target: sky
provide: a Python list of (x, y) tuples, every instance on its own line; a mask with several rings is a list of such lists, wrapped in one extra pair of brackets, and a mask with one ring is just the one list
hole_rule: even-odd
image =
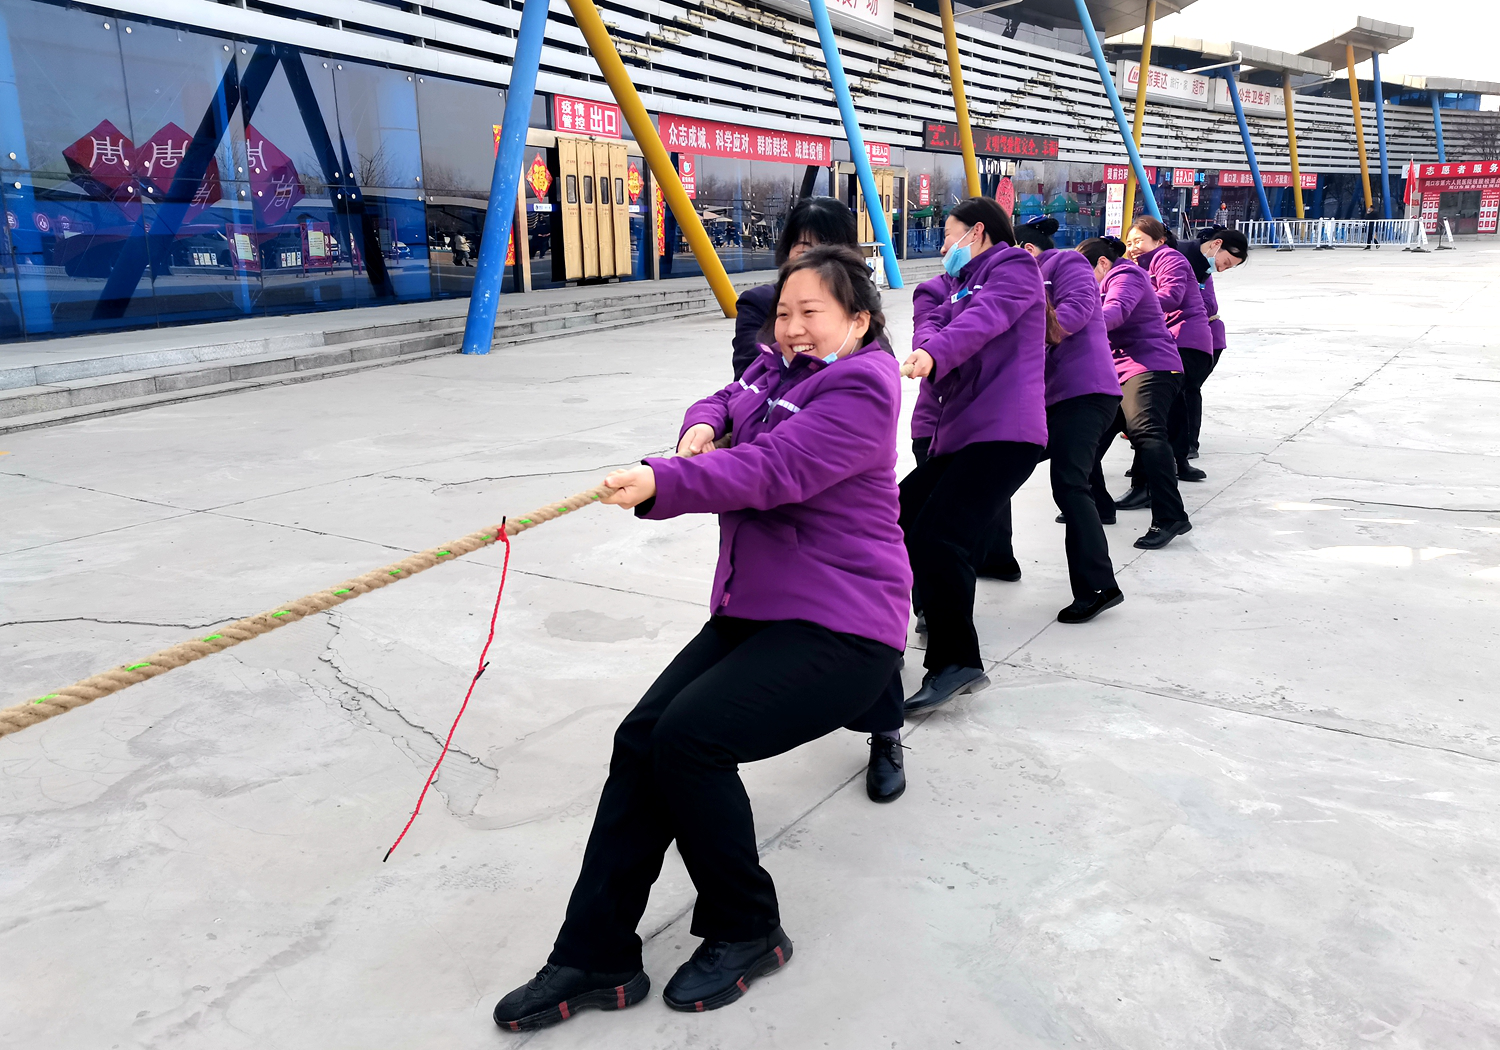
[[(1294, 53), (1312, 46), (1353, 27), (1359, 15), (1415, 28), (1414, 38), (1382, 57), (1382, 74), (1387, 78), (1409, 74), (1500, 81), (1500, 2), (1492, 0), (1356, 0), (1198, 0), (1183, 12), (1158, 19), (1158, 32), (1214, 40), (1234, 40)], [(1485, 109), (1500, 107), (1500, 98), (1486, 97)], [(1360, 75), (1369, 76), (1368, 63), (1357, 69)]]

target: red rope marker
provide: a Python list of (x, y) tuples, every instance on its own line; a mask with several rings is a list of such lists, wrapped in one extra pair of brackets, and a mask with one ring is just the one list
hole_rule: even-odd
[(427, 779), (411, 816), (383, 859), (383, 864), (399, 845), (419, 814), (425, 796), (432, 785), (449, 750), (454, 733), (471, 697), (479, 679), (487, 668), (486, 657), (494, 638), (498, 611), (505, 585), (511, 549), (510, 539), (503, 520), (497, 532), (505, 547), (501, 579), (491, 616), (488, 636), (479, 657), (479, 665), (473, 677), (460, 709), (453, 722), (442, 750)]

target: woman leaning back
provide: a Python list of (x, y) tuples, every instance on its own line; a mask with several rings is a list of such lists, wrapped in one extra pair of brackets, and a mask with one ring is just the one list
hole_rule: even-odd
[[(875, 341), (884, 324), (878, 294), (862, 257), (845, 247), (810, 250), (782, 271), (776, 309), (776, 353), (757, 356), (742, 378), (687, 410), (675, 459), (651, 459), (604, 479), (617, 491), (606, 500), (652, 520), (706, 512), (720, 515), (721, 542), (708, 623), (663, 672), (616, 732), (609, 772), (563, 924), (546, 966), (494, 1007), (496, 1024), (517, 1031), (558, 1023), (583, 1007), (617, 1010), (642, 1000), (650, 990), (636, 930), (666, 852), (674, 841), (697, 891), (691, 932), (704, 939), (663, 990), (667, 1006), (684, 1011), (710, 1010), (738, 1000), (752, 979), (778, 970), (791, 956), (772, 879), (758, 861), (753, 814), (737, 767), (789, 751), (860, 717), (890, 687), (906, 642), (911, 578), (899, 536), (895, 438), (900, 404), (898, 365)], [(714, 448), (715, 439), (731, 434), (729, 448)]]

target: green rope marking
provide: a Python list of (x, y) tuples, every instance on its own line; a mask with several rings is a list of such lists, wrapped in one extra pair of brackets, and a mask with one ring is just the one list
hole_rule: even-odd
[(496, 538), (491, 535), (486, 535), (481, 538), (487, 541), (492, 541)]
[(128, 671), (134, 671), (152, 666), (149, 662), (144, 662), (129, 666), (125, 669)]
[(437, 551), (435, 556), (439, 557), (446, 556), (451, 556), (452, 552), (447, 550)]
[(214, 634), (201, 639), (205, 642), (208, 642), (220, 639), (224, 637), (222, 634)]
[(391, 570), (388, 575), (395, 576), (399, 576), (403, 570)]
[(60, 694), (54, 693), (38, 699), (33, 702), (36, 704), (41, 704), (59, 695)]
[(272, 614), (272, 618), (279, 618), (285, 616), (290, 615), (290, 611), (283, 610)]
[(533, 524), (532, 519), (527, 518), (518, 519), (519, 524), (528, 525)]
[(349, 593), (351, 589), (347, 588), (341, 588), (334, 591), (333, 592), (334, 595), (341, 595)]

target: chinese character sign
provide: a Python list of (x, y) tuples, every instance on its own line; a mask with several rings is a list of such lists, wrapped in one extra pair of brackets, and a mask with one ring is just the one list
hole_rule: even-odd
[(109, 121), (105, 120), (62, 151), (75, 178), (84, 177), (93, 180), (107, 189), (111, 197), (123, 203), (135, 195), (134, 172), (132, 168), (137, 153), (133, 143)]
[(1424, 191), (1431, 190), (1438, 191), (1481, 190), (1500, 187), (1500, 160), (1439, 163), (1425, 163), (1420, 166), (1421, 185)]
[(919, 207), (929, 207), (931, 204), (931, 176), (928, 174), (920, 174), (918, 177), (918, 197), (917, 202)]
[(668, 150), (676, 152), (690, 151), (697, 154), (752, 160), (764, 160), (786, 163), (825, 166), (832, 162), (832, 143), (828, 138), (726, 124), (662, 114), (659, 128), (661, 139)]
[[(1128, 181), (1132, 170), (1131, 166), (1127, 164), (1106, 164), (1103, 171), (1105, 183), (1123, 185)], [(1157, 178), (1157, 169), (1153, 166), (1147, 166), (1145, 170), (1148, 181), (1154, 185)]]
[[(136, 150), (136, 166), (143, 188), (154, 198), (163, 199), (173, 187), (193, 137), (178, 125), (170, 122)], [(210, 158), (202, 176), (192, 184), (178, 187), (178, 191), (190, 199), (189, 217), (222, 199), (220, 173), (216, 158)]]
[(693, 157), (686, 155), (681, 155), (678, 162), (679, 176), (682, 185), (685, 192), (690, 199), (696, 199), (696, 164)]
[(598, 102), (555, 94), (553, 104), (553, 126), (556, 131), (571, 134), (622, 139), (623, 114), (619, 106), (610, 103)]
[(871, 164), (876, 167), (889, 167), (891, 163), (891, 148), (888, 144), (867, 142), (866, 149)]
[(285, 221), (289, 212), (304, 196), (299, 174), (290, 158), (257, 131), (253, 125), (246, 125), (246, 142), (252, 203), (263, 224), (267, 226), (277, 225)]
[[(1146, 73), (1146, 96), (1149, 101), (1176, 102), (1206, 107), (1210, 101), (1210, 79), (1204, 76), (1153, 66)], [(1137, 92), (1141, 77), (1141, 66), (1139, 62), (1120, 61), (1116, 74), (1119, 83), (1123, 84), (1122, 93), (1133, 100)]]
[[(976, 155), (1030, 157), (1041, 159), (1057, 159), (1059, 144), (1057, 139), (976, 127), (972, 129)], [(961, 141), (957, 125), (927, 120), (924, 124), (924, 141), (928, 149), (949, 152), (962, 152)]]

